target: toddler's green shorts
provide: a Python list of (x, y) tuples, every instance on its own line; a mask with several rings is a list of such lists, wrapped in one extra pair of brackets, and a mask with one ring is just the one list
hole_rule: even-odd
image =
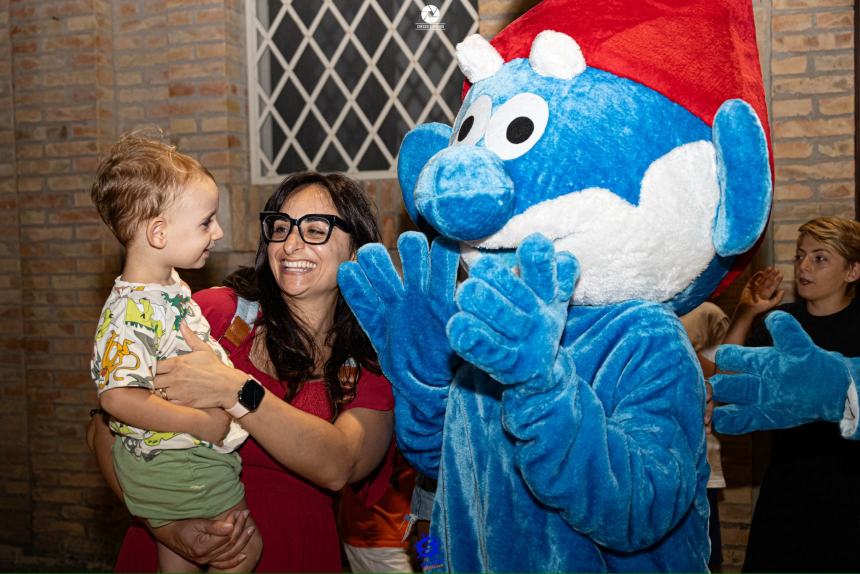
[(122, 438), (117, 436), (112, 450), (114, 465), (128, 510), (134, 515), (147, 520), (152, 527), (156, 528), (177, 520), (189, 518), (213, 518), (240, 502), (244, 496), (244, 489), (239, 477), (241, 469), (241, 459), (237, 453), (220, 453), (204, 446), (179, 450), (164, 450), (148, 461), (132, 454), (122, 443)]

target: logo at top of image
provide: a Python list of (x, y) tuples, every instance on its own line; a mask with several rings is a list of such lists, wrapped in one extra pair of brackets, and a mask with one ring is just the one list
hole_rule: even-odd
[(440, 11), (435, 5), (427, 4), (421, 11), (421, 17), (426, 23), (430, 24), (434, 24), (439, 21), (441, 16)]

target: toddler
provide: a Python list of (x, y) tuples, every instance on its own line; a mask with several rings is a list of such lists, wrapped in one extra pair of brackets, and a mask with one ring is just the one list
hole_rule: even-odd
[[(209, 325), (174, 268), (202, 268), (215, 242), (224, 235), (216, 217), (219, 191), (211, 174), (198, 162), (166, 144), (130, 133), (120, 140), (100, 166), (90, 195), (102, 219), (126, 249), (126, 261), (104, 306), (96, 334), (91, 369), (102, 407), (111, 415), (110, 427), (117, 436), (112, 452), (116, 473), (129, 511), (157, 529), (173, 521), (189, 518), (222, 519), (237, 510), (247, 509), (239, 476), (242, 464), (235, 450), (248, 435), (223, 409), (195, 409), (168, 402), (169, 389), (154, 393), (156, 361), (191, 351), (179, 332), (180, 321), (184, 321), (229, 365), (226, 353), (209, 335)], [(198, 571), (198, 567), (159, 543), (159, 571)], [(234, 569), (246, 573), (255, 567), (263, 545), (257, 530), (244, 550), (247, 558)]]

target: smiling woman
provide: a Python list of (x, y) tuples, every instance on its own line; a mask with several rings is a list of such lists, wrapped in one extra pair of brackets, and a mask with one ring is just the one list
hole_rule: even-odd
[[(361, 363), (364, 357), (374, 357), (372, 348), (340, 295), (337, 283), (337, 268), (343, 262), (351, 259), (359, 246), (379, 240), (373, 206), (361, 187), (349, 178), (336, 174), (322, 175), (311, 171), (289, 176), (268, 200), (263, 211), (260, 240), (253, 269), (241, 270), (228, 279), (227, 284), (243, 297), (260, 301), (264, 311), (266, 353), (279, 380), (290, 381), (287, 396), (295, 396), (302, 382), (314, 374), (324, 373), (328, 381), (336, 381), (338, 370), (350, 356)], [(329, 382), (333, 413), (344, 389)], [(331, 355), (326, 363), (318, 350), (329, 347)], [(330, 227), (323, 229), (319, 221), (334, 216)], [(321, 230), (328, 237), (324, 240), (316, 236)], [(321, 319), (330, 316), (331, 323)]]
[[(266, 547), (255, 571), (340, 571), (341, 565), (332, 494), (349, 483), (369, 507), (386, 491), (391, 470), (393, 400), (388, 382), (380, 375), (375, 352), (339, 292), (336, 270), (364, 244), (380, 240), (373, 206), (360, 185), (341, 175), (304, 172), (287, 177), (270, 198), (261, 217), (262, 226), (254, 267), (240, 269), (227, 279), (225, 287), (203, 290), (194, 296), (211, 326), (211, 332), (228, 352), (235, 369), (219, 363), (184, 330), (194, 352), (159, 363), (155, 386), (176, 403), (197, 408), (224, 408), (252, 435), (241, 450), (243, 480), (249, 509)], [(248, 532), (239, 516), (232, 537), (224, 534), (233, 524), (216, 526), (209, 520), (179, 521), (168, 531), (155, 533), (163, 543), (196, 562), (206, 561), (220, 567), (229, 566), (241, 550)], [(144, 571), (154, 568), (154, 545), (145, 530), (135, 526), (126, 537), (116, 571)]]

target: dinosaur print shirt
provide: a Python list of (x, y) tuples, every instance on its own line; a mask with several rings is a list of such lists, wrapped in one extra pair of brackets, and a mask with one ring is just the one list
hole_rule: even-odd
[[(130, 283), (118, 278), (103, 308), (95, 337), (94, 351), (91, 363), (91, 373), (99, 394), (120, 387), (139, 387), (153, 390), (157, 361), (189, 352), (190, 348), (182, 337), (178, 327), (182, 319), (204, 341), (210, 345), (224, 363), (231, 365), (230, 360), (219, 344), (210, 337), (210, 327), (197, 304), (192, 300), (190, 290), (174, 270), (172, 276), (173, 282), (169, 285)], [(234, 421), (222, 445), (215, 445), (185, 433), (163, 432), (133, 427), (113, 418), (110, 425), (112, 430), (123, 437), (123, 444), (133, 454), (148, 460), (164, 450), (193, 448), (199, 446), (210, 448), (220, 452), (232, 452), (246, 439), (247, 433)]]

